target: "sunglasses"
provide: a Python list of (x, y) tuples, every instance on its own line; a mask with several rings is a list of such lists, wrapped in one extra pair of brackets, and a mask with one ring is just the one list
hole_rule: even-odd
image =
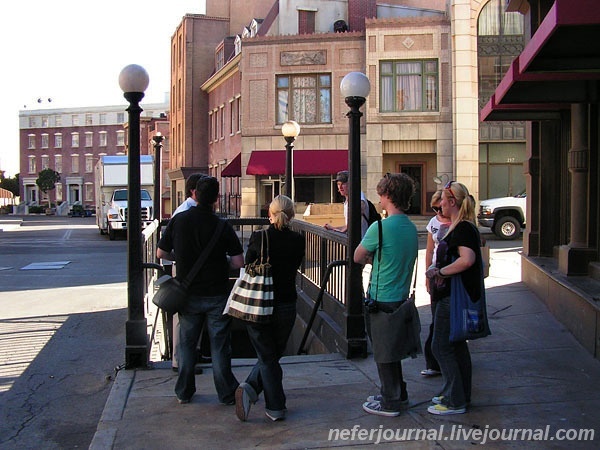
[(456, 182), (454, 181), (450, 181), (445, 185), (444, 189), (448, 191), (451, 197), (455, 200), (457, 200), (457, 199), (454, 194), (452, 190), (452, 184)]
[(431, 206), (432, 210), (436, 213), (441, 213), (442, 209), (440, 206)]

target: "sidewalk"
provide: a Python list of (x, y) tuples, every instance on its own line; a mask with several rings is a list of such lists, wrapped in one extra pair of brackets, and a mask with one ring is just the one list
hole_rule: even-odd
[[(471, 407), (466, 414), (443, 417), (430, 415), (426, 410), (432, 396), (437, 394), (442, 382), (441, 378), (423, 378), (419, 373), (424, 367), (424, 357), (405, 360), (403, 364), (411, 404), (401, 416), (394, 419), (366, 414), (361, 407), (367, 396), (378, 393), (378, 375), (371, 355), (368, 359), (346, 360), (338, 354), (284, 357), (283, 363), (288, 415), (286, 421), (274, 423), (265, 417), (263, 398), (252, 408), (248, 422), (242, 423), (235, 417), (235, 407), (220, 405), (216, 396), (209, 365), (197, 379), (197, 392), (190, 404), (179, 406), (173, 392), (176, 376), (167, 362), (157, 363), (153, 370), (119, 371), (90, 449), (247, 449), (251, 448), (316, 449), (333, 447), (356, 448), (379, 441), (391, 448), (423, 448), (464, 449), (466, 445), (480, 444), (487, 433), (487, 448), (599, 449), (600, 433), (600, 365), (547, 310), (545, 306), (520, 281), (520, 263), (506, 250), (492, 251), (492, 273), (485, 283), (492, 336), (470, 343), (473, 365), (473, 390)], [(253, 360), (234, 360), (234, 373), (242, 382), (253, 364)], [(429, 304), (423, 304), (419, 309), (422, 325), (422, 341), (426, 338), (430, 319)], [(579, 429), (594, 429), (593, 441), (573, 440)], [(513, 440), (501, 442), (499, 432), (507, 436), (515, 429), (533, 429), (528, 441), (518, 430), (513, 432)], [(420, 303), (428, 303), (423, 290), (417, 293)], [(530, 441), (545, 436), (548, 442)], [(407, 442), (395, 442), (396, 437)]]

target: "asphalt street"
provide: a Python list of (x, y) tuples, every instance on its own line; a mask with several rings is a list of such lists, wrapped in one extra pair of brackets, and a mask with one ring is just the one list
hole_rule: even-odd
[(88, 448), (114, 380), (114, 368), (124, 362), (124, 324), (126, 317), (126, 240), (110, 241), (99, 233), (92, 218), (65, 218), (38, 216), (27, 216), (20, 225), (2, 220), (0, 226), (0, 378), (0, 449), (51, 449)]

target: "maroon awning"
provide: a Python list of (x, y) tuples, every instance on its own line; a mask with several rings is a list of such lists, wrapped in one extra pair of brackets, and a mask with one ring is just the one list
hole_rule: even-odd
[(562, 109), (568, 109), (570, 103), (580, 102), (586, 103), (594, 99), (600, 85), (600, 39), (600, 8), (597, 0), (555, 0), (554, 4), (520, 55), (513, 61), (489, 102), (480, 113), (480, 120), (536, 120), (555, 115)]
[(221, 173), (221, 177), (241, 177), (241, 153), (236, 156), (233, 159), (223, 170)]
[[(299, 176), (322, 175), (331, 175), (343, 170), (348, 170), (348, 150), (293, 150), (293, 174)], [(266, 151), (253, 151), (250, 158), (246, 171), (247, 175), (283, 175), (285, 172), (285, 166), (286, 150), (268, 150)]]

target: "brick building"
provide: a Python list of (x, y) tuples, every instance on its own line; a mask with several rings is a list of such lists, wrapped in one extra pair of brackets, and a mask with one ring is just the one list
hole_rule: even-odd
[[(21, 110), (19, 114), (20, 125), (20, 162), (21, 200), (28, 206), (40, 205), (47, 201), (36, 184), (39, 172), (46, 168), (51, 168), (60, 174), (61, 180), (56, 184), (56, 188), (48, 193), (51, 202), (59, 205), (64, 202), (70, 207), (63, 210), (67, 212), (76, 204), (95, 210), (94, 167), (99, 157), (103, 155), (125, 155), (127, 151), (126, 125), (127, 121), (126, 105), (112, 106), (85, 107), (52, 109)], [(143, 106), (141, 121), (141, 148), (143, 154), (151, 154), (151, 147), (145, 145), (151, 141), (151, 136), (157, 126), (156, 122), (167, 122), (168, 104), (148, 104)]]

